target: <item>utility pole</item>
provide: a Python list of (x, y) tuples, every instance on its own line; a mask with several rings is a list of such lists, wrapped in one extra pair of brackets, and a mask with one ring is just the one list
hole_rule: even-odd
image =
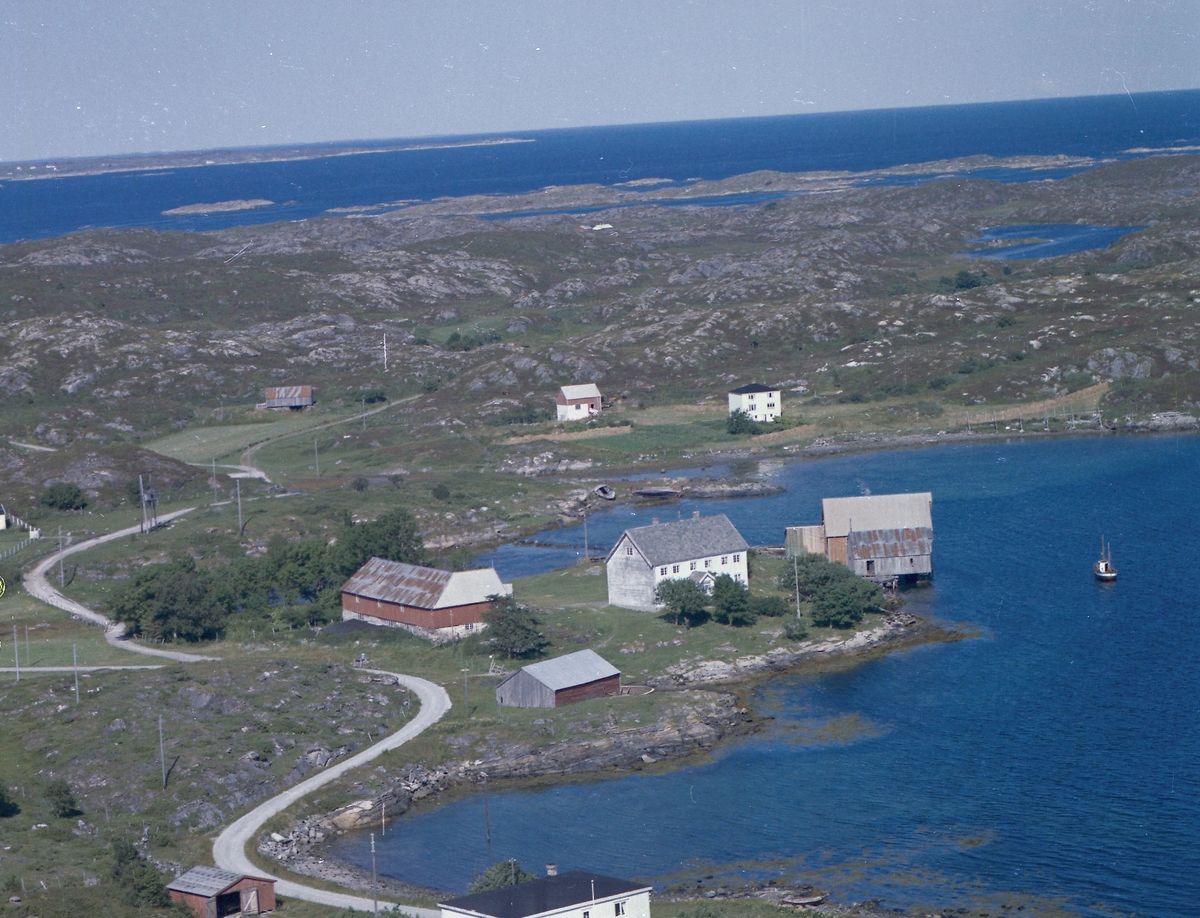
[(160, 714), (158, 718), (158, 727), (160, 746), (160, 757), (162, 773), (162, 786), (165, 791), (167, 780), (162, 724), (162, 715)]
[(386, 330), (383, 334), (383, 351), (384, 369), (386, 374), (388, 366), (387, 337)]
[(320, 478), (319, 460), (318, 443), (317, 438), (314, 437), (314, 456), (316, 476)]
[(218, 498), (218, 490), (216, 473), (215, 468), (215, 456), (212, 460), (212, 478), (213, 500), (214, 506), (217, 502)]
[(485, 772), (482, 773), (485, 808), (485, 824), (486, 840), (489, 851), (491, 850), (490, 817), (488, 791), (488, 774)]
[(240, 479), (235, 479), (237, 499), (239, 530), (238, 528), (239, 537), (242, 535), (243, 531), (242, 505), (240, 491)]
[(365, 395), (362, 399), (362, 425), (364, 432), (366, 429), (366, 422), (365, 399)]
[(468, 684), (468, 668), (463, 668), (462, 671), (464, 675), (464, 706), (469, 716)]
[(64, 586), (63, 557), (62, 553), (63, 549), (61, 526), (58, 526), (58, 553), (60, 582), (60, 591)]
[(370, 836), (371, 847), (372, 869), (373, 912), (377, 917), (378, 911), (377, 875), (376, 864), (376, 860), (375, 837), (373, 832)]
[(585, 514), (584, 525), (584, 536), (585, 544), (584, 559), (586, 565), (589, 561), (588, 530), (588, 524), (586, 515)]
[(797, 555), (793, 553), (794, 580), (797, 619), (801, 619), (800, 598), (798, 580), (798, 564)]
[(79, 683), (77, 657), (77, 645), (73, 644), (73, 659), (74, 681), (75, 694), (77, 705), (79, 702)]
[(145, 524), (146, 520), (145, 511), (145, 491), (142, 476), (143, 475), (139, 474), (139, 497), (141, 516), (141, 525), (140, 532), (145, 533)]
[(26, 648), (27, 652), (27, 666), (31, 665), (30, 661), (31, 661), (30, 641), (29, 636), (29, 629), (28, 625), (25, 625)]
[(14, 656), (16, 675), (16, 680), (19, 684), (20, 679), (19, 648), (19, 643), (17, 635), (17, 627), (15, 623), (13, 625), (13, 634)]

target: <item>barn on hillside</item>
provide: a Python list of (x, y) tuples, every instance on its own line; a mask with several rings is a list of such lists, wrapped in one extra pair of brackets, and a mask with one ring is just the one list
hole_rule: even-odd
[(496, 688), (497, 703), (504, 706), (532, 708), (550, 708), (598, 697), (619, 695), (621, 690), (621, 672), (589, 648), (570, 654), (525, 666), (502, 681)]
[(265, 389), (265, 402), (261, 407), (273, 409), (288, 409), (299, 410), (312, 407), (315, 402), (313, 387), (308, 385), (275, 387)]
[(419, 636), (439, 642), (464, 636), (483, 628), (481, 614), (491, 607), (490, 597), (512, 595), (512, 585), (503, 583), (493, 568), (453, 572), (387, 560), (375, 557), (366, 562), (342, 587), (343, 620), (358, 619), (372, 624), (403, 628)]
[(235, 915), (257, 915), (275, 910), (275, 879), (233, 873), (208, 866), (196, 866), (167, 885), (171, 901), (185, 903), (198, 918), (224, 918)]

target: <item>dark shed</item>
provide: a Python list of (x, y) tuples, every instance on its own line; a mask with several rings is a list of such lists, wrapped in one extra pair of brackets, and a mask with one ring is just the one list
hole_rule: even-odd
[(555, 707), (592, 698), (620, 694), (620, 671), (593, 651), (589, 649), (522, 667), (499, 684), (495, 690), (498, 703), (505, 706), (522, 707)]
[(166, 886), (172, 901), (185, 903), (198, 918), (223, 918), (234, 915), (256, 915), (275, 910), (275, 879), (238, 874), (206, 866), (196, 866)]

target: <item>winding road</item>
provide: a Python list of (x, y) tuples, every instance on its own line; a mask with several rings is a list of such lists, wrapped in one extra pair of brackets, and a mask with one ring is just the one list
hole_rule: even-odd
[[(427, 680), (412, 676), (375, 670), (362, 670), (368, 673), (393, 677), (417, 695), (421, 705), (418, 714), (401, 729), (350, 758), (290, 788), (259, 805), (224, 829), (213, 842), (214, 865), (230, 872), (260, 876), (263, 872), (246, 856), (245, 849), (265, 822), (305, 796), (348, 772), (373, 760), (383, 753), (399, 747), (441, 719), (451, 707), (450, 698), (443, 688)], [(371, 912), (373, 899), (318, 889), (285, 880), (276, 880), (276, 891), (280, 894), (335, 907)], [(380, 910), (394, 910), (420, 918), (441, 918), (438, 910), (379, 902)]]

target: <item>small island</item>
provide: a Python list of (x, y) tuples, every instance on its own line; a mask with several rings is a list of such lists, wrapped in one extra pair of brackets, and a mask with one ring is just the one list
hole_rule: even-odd
[(274, 205), (274, 201), (266, 199), (245, 199), (211, 203), (199, 203), (182, 206), (162, 211), (162, 215), (169, 216), (205, 215), (216, 213), (227, 213), (251, 210)]

